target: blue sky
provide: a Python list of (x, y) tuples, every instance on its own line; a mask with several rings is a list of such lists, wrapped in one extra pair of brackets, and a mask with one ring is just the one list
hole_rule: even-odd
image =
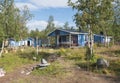
[[(73, 8), (68, 7), (67, 4), (67, 0), (15, 0), (15, 4), (18, 8), (22, 9), (25, 5), (27, 5), (30, 11), (34, 16), (31, 21), (30, 20), (27, 24), (27, 28), (28, 26), (29, 30), (33, 29), (34, 31), (37, 27), (40, 30), (46, 29), (45, 28), (47, 24), (47, 21), (50, 15), (52, 15), (54, 18), (54, 22), (56, 26), (63, 26), (65, 22), (69, 22), (70, 27), (71, 26), (75, 26), (75, 23), (73, 21), (73, 16), (75, 13), (76, 12), (71, 9)], [(76, 0), (72, 0), (74, 1)]]

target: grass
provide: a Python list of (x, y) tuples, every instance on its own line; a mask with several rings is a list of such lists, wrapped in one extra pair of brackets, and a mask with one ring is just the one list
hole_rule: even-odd
[(33, 61), (26, 59), (21, 58), (15, 54), (13, 53), (7, 53), (9, 54), (4, 54), (4, 57), (0, 58), (0, 66), (4, 68), (7, 72), (11, 72), (12, 71), (16, 68), (22, 66), (24, 64), (28, 64), (33, 63)]
[(70, 49), (70, 48), (67, 49), (61, 48), (58, 52), (59, 55), (65, 57), (67, 59), (77, 61), (85, 58), (85, 55), (84, 57), (85, 53), (85, 49), (83, 48)]
[(54, 63), (50, 64), (51, 65), (43, 69), (38, 69), (40, 68), (35, 69), (32, 73), (34, 75), (41, 76), (45, 75), (43, 76), (59, 76), (65, 74), (65, 70), (64, 72), (63, 68), (61, 64), (57, 62), (52, 62)]
[(108, 68), (111, 72), (112, 73), (118, 76), (120, 76), (120, 59), (118, 60), (114, 60), (110, 62), (110, 65), (112, 65)]

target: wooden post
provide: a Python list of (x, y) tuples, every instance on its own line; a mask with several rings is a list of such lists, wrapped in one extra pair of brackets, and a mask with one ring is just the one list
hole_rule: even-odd
[(71, 49), (71, 34), (69, 34), (69, 41), (70, 45), (69, 45)]
[(4, 49), (4, 39), (2, 42), (2, 46), (0, 54), (0, 58), (1, 57)]
[(48, 46), (50, 46), (50, 37), (48, 37)]
[(38, 56), (38, 37), (36, 37), (36, 42), (37, 54)]
[(57, 47), (59, 47), (59, 35), (57, 35), (57, 41), (56, 44), (57, 42)]

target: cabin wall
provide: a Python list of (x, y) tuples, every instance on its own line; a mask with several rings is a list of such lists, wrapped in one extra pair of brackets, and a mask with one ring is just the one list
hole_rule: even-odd
[(94, 42), (97, 43), (104, 43), (104, 36), (96, 35), (94, 35)]
[(16, 42), (12, 40), (9, 41), (9, 46), (11, 47), (15, 47), (16, 46)]
[(86, 44), (85, 39), (85, 34), (79, 34), (78, 37), (78, 45), (81, 46), (85, 46), (85, 42)]
[(78, 35), (72, 35), (71, 42), (72, 42), (72, 46), (78, 46)]
[(38, 46), (43, 46), (41, 45), (45, 43), (42, 42), (45, 42), (40, 39), (36, 39), (38, 40), (34, 39), (33, 41), (33, 45), (35, 48), (38, 44)]

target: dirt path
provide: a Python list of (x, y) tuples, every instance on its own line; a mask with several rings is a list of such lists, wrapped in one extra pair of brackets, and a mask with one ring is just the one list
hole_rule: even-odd
[(26, 73), (23, 73), (23, 70), (27, 70), (27, 68), (30, 68), (39, 63), (37, 63), (29, 65), (26, 65), (22, 67), (17, 69), (10, 73), (7, 73), (5, 77), (0, 78), (0, 83), (120, 83), (120, 79), (116, 78), (113, 76), (100, 75), (88, 72), (89, 71), (84, 71), (81, 69), (73, 65), (70, 64), (73, 62), (69, 61), (69, 62), (65, 60), (60, 58), (60, 59), (57, 60), (62, 64), (64, 64), (64, 69), (66, 69), (66, 71), (69, 71), (69, 75), (65, 76), (61, 77), (63, 76), (58, 77), (52, 76), (35, 76), (31, 74), (30, 75), (26, 75)]
[(35, 64), (31, 64), (25, 65), (19, 68), (17, 68), (14, 70), (12, 71), (14, 72), (6, 73), (5, 76), (0, 78), (0, 83), (12, 83), (10, 82), (19, 78), (24, 78), (28, 76), (27, 73), (29, 73), (30, 70), (28, 69), (33, 67), (37, 64), (39, 63), (33, 63)]

